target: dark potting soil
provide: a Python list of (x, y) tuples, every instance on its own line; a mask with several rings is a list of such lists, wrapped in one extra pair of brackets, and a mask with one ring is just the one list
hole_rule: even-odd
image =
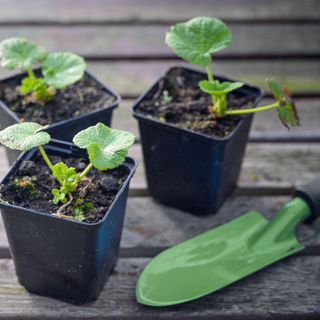
[[(154, 118), (160, 121), (169, 123), (181, 128), (187, 129), (214, 137), (225, 137), (229, 135), (241, 120), (244, 116), (228, 116), (221, 118), (217, 118), (214, 114), (210, 112), (210, 106), (212, 106), (212, 101), (211, 96), (202, 92), (197, 85), (199, 81), (206, 79), (204, 75), (194, 73), (182, 68), (174, 68), (169, 72), (160, 80), (158, 90), (141, 102), (137, 110), (141, 114)], [(237, 92), (228, 94), (227, 103), (228, 101), (228, 109), (239, 109), (245, 107), (249, 107), (255, 98), (254, 96)]]
[(65, 89), (57, 90), (53, 100), (43, 105), (31, 101), (30, 96), (29, 95), (25, 96), (20, 95), (20, 82), (14, 81), (7, 83), (2, 83), (0, 86), (0, 99), (5, 102), (8, 107), (23, 121), (30, 121), (37, 122), (43, 125), (50, 124), (75, 117), (81, 115), (86, 114), (92, 111), (100, 109), (106, 105), (110, 105), (115, 101), (115, 97), (104, 92), (99, 84), (93, 79), (86, 75), (81, 80)]
[[(55, 205), (52, 201), (53, 197), (52, 193), (52, 189), (59, 188), (59, 184), (51, 174), (50, 170), (45, 164), (41, 156), (38, 154), (34, 161), (29, 160), (23, 161), (16, 174), (11, 177), (7, 184), (0, 184), (0, 199), (14, 205), (17, 205), (24, 208), (30, 208), (40, 212), (51, 213), (57, 213), (62, 204)], [(67, 216), (73, 216), (76, 208), (90, 208), (85, 214), (84, 222), (91, 223), (95, 223), (102, 219), (110, 206), (123, 183), (129, 174), (129, 170), (125, 166), (121, 166), (115, 169), (106, 171), (100, 171), (93, 168), (91, 169), (84, 180), (80, 182), (75, 192), (73, 192), (73, 201), (65, 207), (60, 213)], [(82, 171), (87, 165), (86, 159), (64, 158), (52, 156), (50, 158), (53, 164), (63, 160), (69, 167), (74, 166), (78, 172)]]

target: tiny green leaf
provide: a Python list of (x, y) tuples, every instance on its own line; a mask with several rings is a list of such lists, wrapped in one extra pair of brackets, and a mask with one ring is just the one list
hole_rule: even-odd
[(7, 147), (13, 149), (17, 150), (26, 151), (38, 146), (40, 146), (49, 143), (50, 139), (50, 135), (46, 132), (41, 131), (48, 126), (41, 126), (40, 124), (32, 122), (25, 122), (21, 123), (15, 124), (6, 128), (0, 132), (0, 142)]
[(244, 85), (244, 83), (238, 82), (226, 82), (212, 81), (204, 80), (199, 82), (199, 86), (202, 91), (209, 94), (217, 96), (222, 96), (227, 94), (232, 91), (236, 90)]
[(46, 56), (45, 50), (34, 43), (24, 38), (10, 38), (5, 40), (0, 43), (0, 54), (1, 64), (3, 68), (9, 69), (13, 69), (18, 67), (24, 70), (31, 69), (33, 65), (40, 62), (44, 60)]
[(44, 85), (44, 82), (42, 78), (27, 77), (23, 79), (21, 83), (20, 92), (23, 95), (25, 95), (31, 92), (38, 90), (39, 88), (40, 87)]
[(53, 202), (55, 204), (59, 203), (59, 201), (66, 203), (67, 201), (67, 195), (71, 193), (75, 188), (74, 182), (78, 179), (79, 175), (76, 171), (74, 167), (68, 167), (65, 163), (61, 162), (57, 162), (53, 167), (52, 172), (55, 177), (62, 183), (60, 189), (56, 189), (52, 190), (52, 193), (54, 197)]
[(281, 106), (277, 108), (278, 115), (283, 125), (286, 126), (289, 130), (290, 126), (294, 127), (299, 125), (299, 118), (296, 110), (295, 105), (291, 98), (286, 94), (280, 84), (275, 81), (272, 79), (268, 79), (267, 84), (270, 90), (275, 98), (279, 103), (280, 105)]
[(81, 221), (85, 220), (86, 216), (94, 207), (93, 203), (91, 202), (87, 202), (81, 205), (76, 206), (74, 210), (74, 215), (76, 220)]
[(86, 64), (83, 58), (77, 55), (72, 53), (65, 52), (63, 53), (53, 53), (49, 54), (45, 60), (42, 65), (42, 71), (44, 78), (46, 84), (53, 87), (57, 89), (61, 89), (66, 87), (74, 83), (82, 78), (84, 74), (86, 68)]
[(64, 192), (63, 192), (59, 189), (54, 189), (53, 188), (52, 193), (54, 197), (52, 201), (53, 201), (53, 203), (57, 205), (59, 202), (66, 203), (67, 201), (67, 197), (66, 199), (67, 194)]
[(219, 19), (207, 17), (196, 17), (186, 22), (177, 24), (171, 27), (169, 31), (167, 32), (165, 40), (167, 45), (179, 56), (188, 62), (205, 67), (209, 65), (211, 61), (211, 54), (229, 46), (232, 40), (232, 34), (228, 27)]
[(53, 173), (55, 177), (60, 178), (61, 178), (63, 182), (70, 183), (74, 181), (77, 175), (76, 171), (74, 167), (68, 167), (65, 163), (61, 162), (59, 162), (53, 166)]
[(86, 148), (88, 152), (89, 158), (94, 167), (100, 170), (105, 170), (115, 168), (121, 165), (125, 160), (129, 148), (134, 142), (134, 135), (128, 132), (120, 130), (112, 129), (101, 123), (81, 131), (73, 138), (73, 142), (80, 148)]

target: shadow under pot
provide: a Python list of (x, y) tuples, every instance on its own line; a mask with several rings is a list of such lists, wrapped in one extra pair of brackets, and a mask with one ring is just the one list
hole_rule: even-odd
[[(104, 179), (114, 181), (116, 185), (111, 184), (108, 192), (105, 185), (101, 190), (100, 184), (93, 192), (95, 199), (99, 195), (102, 200), (110, 199), (110, 201), (98, 207), (101, 215), (99, 219), (92, 223), (62, 218), (43, 211), (34, 209), (35, 203), (30, 202), (29, 208), (25, 208), (16, 203), (2, 202), (6, 200), (5, 191), (14, 179), (24, 176), (27, 166), (22, 165), (32, 161), (42, 160), (35, 149), (21, 155), (11, 168), (0, 184), (2, 201), (0, 203), (1, 212), (11, 252), (19, 282), (31, 293), (51, 297), (74, 304), (83, 304), (97, 299), (106, 281), (116, 264), (119, 252), (119, 246), (123, 227), (129, 184), (136, 167), (135, 160), (127, 158), (123, 165), (115, 169), (104, 172), (92, 169), (87, 176), (93, 181)], [(53, 141), (44, 147), (52, 159), (57, 161), (61, 158), (73, 165), (87, 160), (85, 153), (68, 143)], [(38, 207), (47, 207), (41, 203), (45, 197), (50, 198), (47, 203), (52, 204), (52, 196), (39, 193), (37, 197)], [(39, 181), (40, 185), (47, 182)], [(44, 170), (49, 170), (42, 166)]]
[[(29, 97), (20, 95), (19, 88), (22, 79), (28, 75), (24, 73), (4, 79), (0, 83), (0, 129), (2, 129), (16, 123), (23, 121), (37, 122), (43, 125), (49, 125), (48, 131), (52, 138), (64, 141), (72, 141), (73, 136), (80, 131), (99, 122), (103, 123), (110, 127), (113, 109), (119, 105), (121, 99), (119, 95), (99, 81), (92, 75), (86, 71), (83, 78), (79, 81), (62, 90), (57, 90), (53, 100), (43, 105), (30, 101)], [(16, 160), (20, 153), (19, 151), (6, 149), (8, 160), (11, 165)], [(41, 76), (41, 69), (34, 69), (36, 76)]]
[[(176, 67), (171, 69), (144, 94), (136, 101), (133, 107), (133, 116), (138, 120), (148, 187), (150, 194), (161, 203), (198, 215), (204, 215), (216, 212), (236, 185), (242, 162), (252, 120), (252, 115), (215, 119), (208, 109), (212, 104), (211, 97), (201, 92), (197, 83), (207, 77), (205, 73), (186, 68)], [(257, 106), (263, 95), (262, 91), (258, 88), (245, 84), (243, 87), (228, 95), (228, 107), (239, 108), (245, 105), (253, 107)], [(234, 81), (223, 77), (215, 77), (221, 81)]]

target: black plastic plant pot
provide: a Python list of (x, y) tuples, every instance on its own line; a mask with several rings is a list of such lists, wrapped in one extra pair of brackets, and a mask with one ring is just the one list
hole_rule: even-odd
[[(119, 104), (121, 100), (120, 95), (116, 93), (98, 80), (86, 70), (85, 75), (97, 83), (97, 84), (106, 95), (115, 97), (115, 101), (110, 105), (104, 105), (101, 109), (95, 110), (86, 114), (50, 124), (47, 130), (53, 139), (64, 141), (72, 141), (73, 136), (80, 131), (99, 122), (101, 122), (109, 126), (111, 125), (112, 115), (113, 111)], [(1, 129), (21, 121), (15, 112), (13, 112), (5, 102), (0, 100), (0, 129)], [(1, 81), (0, 84), (15, 83), (20, 84), (21, 80), (26, 77), (27, 73), (23, 73), (7, 78)], [(20, 153), (18, 151), (6, 149), (6, 150), (9, 163), (11, 164), (16, 160)], [(35, 69), (34, 71), (36, 75), (40, 75), (40, 69)]]
[[(186, 129), (181, 129), (169, 123), (164, 123), (140, 113), (139, 106), (144, 100), (148, 100), (159, 88), (159, 80), (144, 94), (136, 101), (133, 107), (133, 115), (138, 120), (148, 187), (150, 193), (158, 202), (198, 215), (203, 215), (217, 212), (225, 199), (232, 191), (236, 185), (242, 162), (252, 120), (252, 115), (245, 116), (226, 138), (215, 138)], [(252, 107), (257, 106), (263, 95), (263, 91), (256, 87), (245, 85), (236, 92), (242, 95), (249, 95), (253, 97)], [(200, 74), (205, 78), (206, 74), (195, 70), (182, 68), (188, 72)], [(215, 77), (219, 80), (234, 81), (223, 77)], [(168, 73), (176, 69), (171, 67)]]
[[(58, 218), (50, 214), (27, 209), (6, 203), (0, 203), (1, 211), (10, 248), (19, 282), (30, 292), (40, 295), (47, 296), (75, 304), (83, 304), (97, 299), (109, 275), (115, 266), (117, 261), (127, 199), (129, 184), (136, 167), (135, 161), (127, 157), (123, 165), (128, 171), (128, 176), (124, 182), (103, 219), (97, 223), (92, 224), (71, 220)], [(54, 141), (45, 147), (47, 154), (80, 158), (86, 155), (71, 144)], [(6, 183), (10, 177), (14, 175), (23, 160), (32, 159), (36, 153), (36, 149), (21, 155), (11, 168), (1, 183)]]

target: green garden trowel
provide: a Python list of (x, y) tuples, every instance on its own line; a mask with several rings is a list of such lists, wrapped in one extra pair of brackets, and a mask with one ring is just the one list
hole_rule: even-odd
[(154, 258), (146, 267), (139, 278), (136, 288), (136, 297), (138, 302), (145, 305), (161, 307), (182, 303), (193, 300), (214, 292), (231, 284), (275, 262), (304, 249), (303, 245), (299, 242), (295, 234), (296, 227), (303, 221), (312, 222), (320, 215), (320, 176), (316, 180), (296, 190), (292, 200), (282, 208), (282, 209), (270, 222), (258, 212), (252, 211), (226, 224), (213, 229), (164, 251)]

